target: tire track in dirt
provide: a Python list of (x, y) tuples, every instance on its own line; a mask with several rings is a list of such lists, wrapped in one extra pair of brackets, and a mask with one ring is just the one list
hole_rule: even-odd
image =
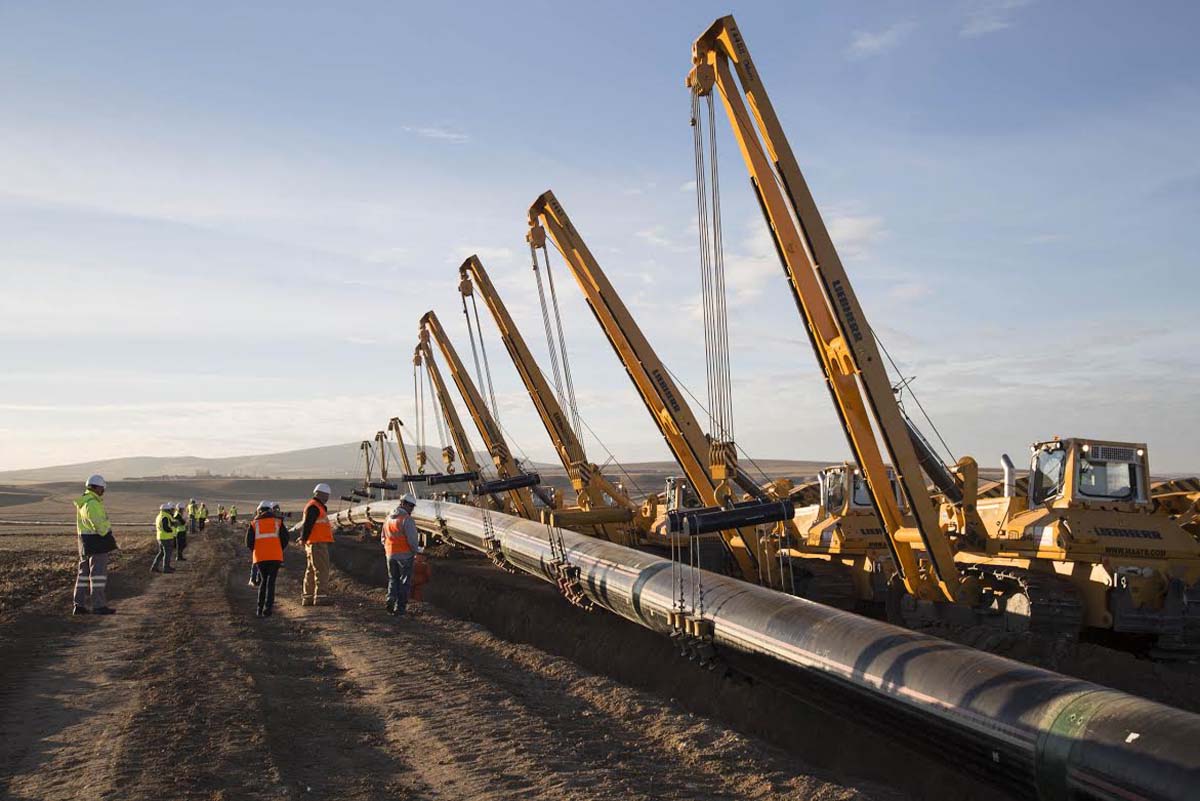
[(886, 790), (860, 791), (814, 777), (809, 767), (782, 752), (736, 734), (713, 722), (674, 709), (664, 700), (588, 673), (569, 661), (531, 647), (506, 643), (477, 625), (455, 619), (421, 604), (421, 617), (397, 621), (384, 614), (382, 589), (372, 590), (351, 581), (338, 580), (337, 608), (301, 608), (291, 599), (299, 593), (294, 572), (281, 586), (288, 595), (282, 602), (291, 614), (305, 615), (322, 642), (336, 656), (365, 699), (384, 716), (390, 747), (403, 751), (419, 746), (420, 756), (409, 758), (429, 797), (439, 799), (477, 798), (580, 799), (808, 798), (841, 799), (900, 797)]

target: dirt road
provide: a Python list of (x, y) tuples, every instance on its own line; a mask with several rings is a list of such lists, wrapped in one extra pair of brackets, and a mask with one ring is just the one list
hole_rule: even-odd
[(62, 591), (51, 592), (0, 624), (0, 797), (16, 799), (416, 799), (633, 799), (752, 798), (882, 799), (900, 796), (876, 786), (854, 788), (820, 777), (793, 755), (681, 710), (667, 698), (634, 690), (530, 646), (501, 641), (484, 629), (422, 604), (420, 618), (395, 621), (381, 614), (379, 589), (340, 578), (337, 607), (301, 608), (297, 602), (302, 555), (292, 550), (280, 580), (277, 614), (266, 621), (253, 617), (253, 589), (246, 586), (245, 553), (235, 552), (232, 533), (215, 530), (198, 538), (178, 573), (162, 576), (129, 567), (115, 589), (121, 611), (113, 618), (63, 617)]

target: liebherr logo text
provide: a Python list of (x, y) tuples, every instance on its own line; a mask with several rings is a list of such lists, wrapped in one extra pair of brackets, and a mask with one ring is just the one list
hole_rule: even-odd
[(859, 324), (851, 307), (845, 288), (840, 280), (835, 280), (832, 284), (832, 288), (836, 299), (846, 323), (854, 340), (857, 342), (862, 340), (862, 335)]
[(1096, 532), (1101, 536), (1149, 539), (1156, 539), (1161, 540), (1162, 536), (1160, 532), (1152, 530), (1148, 530), (1117, 528), (1097, 527)]
[(681, 407), (678, 401), (661, 374), (658, 370), (652, 372), (652, 376), (659, 388), (662, 395), (670, 404), (674, 411), (679, 411)]

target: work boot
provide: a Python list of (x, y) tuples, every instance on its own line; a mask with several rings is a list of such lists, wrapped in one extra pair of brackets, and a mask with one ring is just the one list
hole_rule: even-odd
[(176, 572), (176, 569), (172, 567), (167, 567), (162, 570), (163, 573), (172, 573)]
[(310, 606), (314, 605), (314, 600), (307, 598), (302, 598), (301, 605), (304, 606)]
[(264, 615), (264, 611), (262, 607), (258, 607), (256, 610), (256, 617), (263, 617)]
[(90, 614), (90, 610), (80, 605), (77, 604), (73, 606), (72, 615), (83, 615)]
[(396, 611), (395, 601), (389, 598), (386, 602), (386, 608), (389, 613), (394, 615)]
[(111, 615), (116, 613), (116, 609), (106, 606), (102, 606), (104, 607), (99, 607), (92, 610), (92, 614), (103, 615)]
[(316, 598), (312, 601), (314, 606), (333, 606), (334, 602), (332, 598), (322, 596), (324, 597)]
[(264, 617), (271, 617), (273, 609), (269, 606), (264, 608), (262, 613)]

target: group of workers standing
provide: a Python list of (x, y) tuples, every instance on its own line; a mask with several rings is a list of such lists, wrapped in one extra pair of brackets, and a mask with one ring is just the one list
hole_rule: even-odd
[[(293, 533), (306, 552), (306, 567), (302, 584), (301, 606), (330, 605), (330, 548), (335, 540), (327, 506), (332, 491), (327, 483), (318, 483), (303, 510), (301, 522), (289, 532), (278, 503), (262, 500), (246, 529), (245, 544), (252, 554), (251, 584), (258, 587), (257, 616), (266, 618), (272, 614), (277, 574)], [(83, 495), (75, 501), (79, 560), (73, 599), (73, 614), (112, 614), (116, 611), (107, 605), (106, 595), (108, 554), (117, 549), (103, 501), (106, 483), (102, 475), (89, 476)], [(414, 566), (422, 549), (419, 534), (412, 516), (417, 502), (415, 496), (406, 493), (382, 525), (380, 537), (388, 567), (387, 611), (394, 616), (404, 616), (414, 584)], [(186, 504), (167, 502), (160, 505), (155, 522), (155, 535), (159, 548), (150, 570), (162, 573), (174, 573), (173, 560), (184, 561), (188, 534), (204, 531), (209, 513), (206, 504), (193, 498)], [(218, 506), (218, 519), (236, 524), (237, 508)]]
[(207, 505), (192, 498), (187, 504), (168, 502), (161, 504), (155, 523), (156, 538), (159, 548), (151, 567), (151, 572), (170, 573), (175, 572), (172, 562), (173, 557), (178, 561), (186, 561), (185, 552), (189, 533), (194, 534), (205, 530), (208, 514)]

